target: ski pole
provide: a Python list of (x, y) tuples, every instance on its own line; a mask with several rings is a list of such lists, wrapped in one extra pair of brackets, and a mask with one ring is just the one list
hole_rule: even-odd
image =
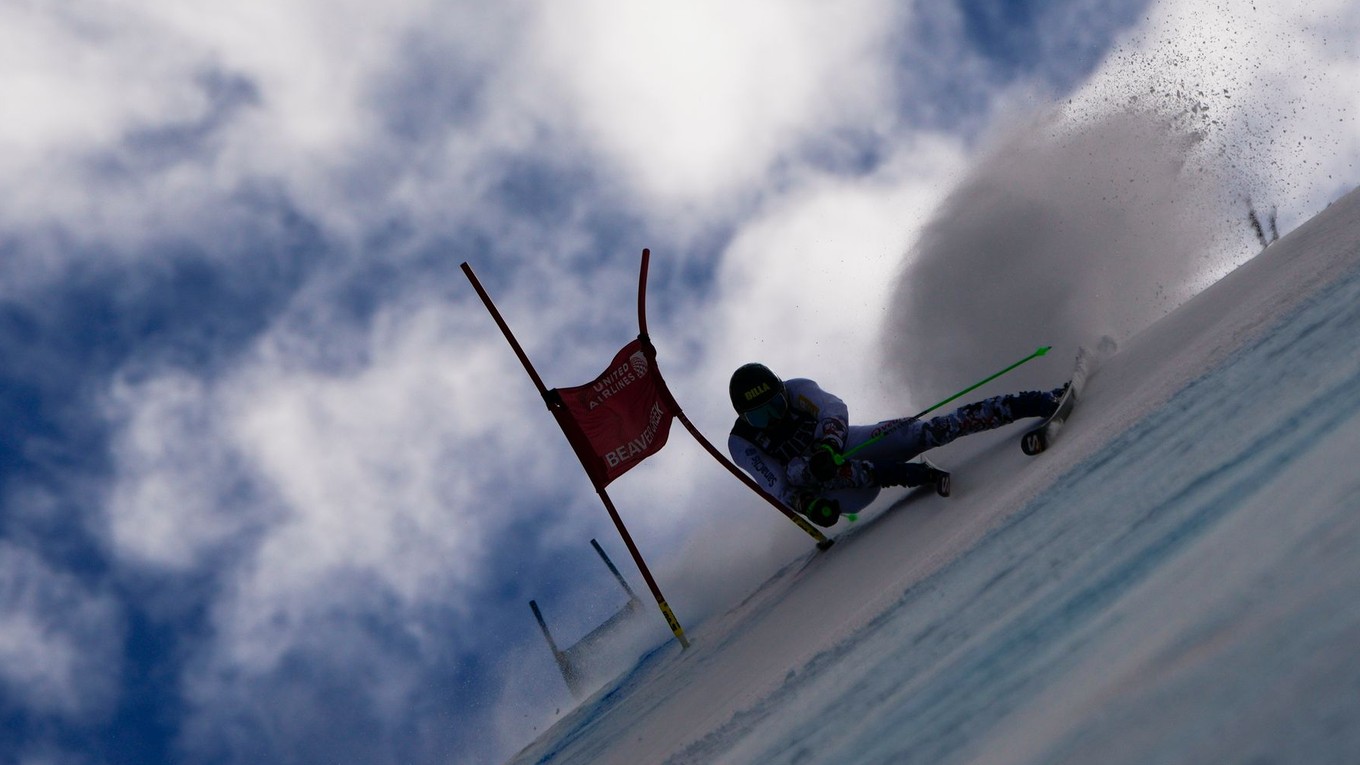
[[(1035, 358), (1043, 356), (1050, 350), (1052, 346), (1040, 346), (1036, 351), (1011, 365), (920, 412), (900, 422), (906, 422), (916, 420), (937, 409), (996, 379)], [(895, 428), (889, 429), (842, 454), (834, 455), (836, 464), (841, 465), (854, 454), (864, 448), (877, 442), (891, 433)]]

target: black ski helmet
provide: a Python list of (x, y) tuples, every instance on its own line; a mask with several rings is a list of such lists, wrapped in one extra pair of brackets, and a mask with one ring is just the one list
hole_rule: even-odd
[(729, 394), (735, 410), (740, 414), (759, 408), (785, 392), (784, 382), (768, 368), (760, 363), (749, 363), (740, 367), (733, 373), (729, 385)]

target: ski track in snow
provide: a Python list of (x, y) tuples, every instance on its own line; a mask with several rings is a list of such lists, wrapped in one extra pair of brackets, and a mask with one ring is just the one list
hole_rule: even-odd
[[(1360, 225), (1360, 193), (1353, 194), (1139, 338), (1095, 374), (1073, 420), (1051, 452), (1023, 463), (1013, 433), (973, 457), (1004, 480), (1014, 471), (1061, 471), (1026, 499), (974, 487), (974, 494), (1025, 499), (936, 568), (884, 576), (885, 590), (865, 594), (867, 612), (828, 633), (813, 628), (822, 615), (798, 597), (851, 560), (813, 554), (792, 562), (737, 608), (698, 630), (698, 652), (663, 646), (520, 753), (517, 762), (945, 763), (1360, 762), (1360, 602), (1360, 470)], [(744, 651), (768, 620), (782, 627), (806, 623), (809, 638), (831, 637), (771, 683), (758, 669), (720, 683), (730, 652)], [(881, 555), (881, 536), (903, 532), (902, 512), (918, 513), (913, 533), (935, 530), (929, 498), (919, 497), (841, 536), (840, 556)], [(671, 698), (702, 688), (713, 702), (701, 715)], [(669, 730), (669, 741), (646, 741), (658, 728)], [(1199, 376), (1176, 381), (1175, 371), (1195, 368)]]

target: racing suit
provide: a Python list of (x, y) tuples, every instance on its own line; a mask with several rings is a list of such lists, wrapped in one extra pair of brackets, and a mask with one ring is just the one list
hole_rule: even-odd
[[(873, 463), (909, 461), (925, 451), (967, 435), (1001, 427), (1020, 417), (1043, 415), (1042, 408), (1034, 412), (1037, 400), (1051, 411), (1061, 391), (998, 396), (960, 407), (950, 413), (930, 419), (904, 418), (884, 421), (871, 425), (849, 425), (847, 404), (809, 379), (799, 378), (784, 381), (789, 408), (785, 416), (761, 429), (738, 417), (729, 436), (728, 449), (734, 462), (748, 472), (766, 491), (794, 510), (805, 514), (810, 503), (819, 496), (838, 501), (843, 512), (854, 513), (872, 502), (880, 490)], [(809, 460), (822, 443), (829, 443), (841, 454), (882, 435), (881, 439), (869, 445), (839, 466), (832, 479), (817, 481), (809, 471)]]

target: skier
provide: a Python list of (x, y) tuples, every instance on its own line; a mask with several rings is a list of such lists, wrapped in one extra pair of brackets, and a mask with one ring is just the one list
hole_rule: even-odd
[[(964, 436), (994, 429), (1023, 418), (1050, 416), (1056, 409), (1065, 387), (1049, 391), (1027, 391), (984, 399), (931, 419), (902, 418), (869, 425), (849, 425), (847, 404), (809, 379), (782, 380), (763, 364), (751, 363), (737, 369), (730, 380), (729, 394), (738, 416), (729, 437), (728, 447), (733, 460), (776, 498), (824, 528), (835, 524), (843, 513), (855, 512), (869, 504), (883, 487), (933, 485), (941, 497), (949, 494), (951, 475), (930, 465), (910, 461), (923, 452)], [(841, 454), (881, 435), (881, 439), (863, 448), (851, 459), (838, 459)]]

